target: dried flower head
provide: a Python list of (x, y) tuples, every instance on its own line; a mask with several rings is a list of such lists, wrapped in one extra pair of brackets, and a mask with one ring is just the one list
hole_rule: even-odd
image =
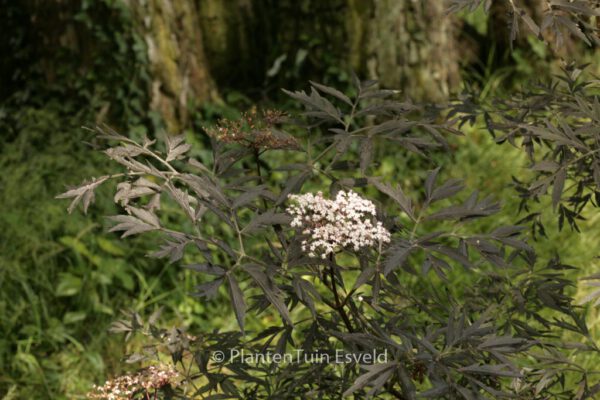
[(249, 112), (245, 112), (239, 120), (220, 120), (215, 128), (207, 129), (208, 134), (218, 140), (225, 143), (234, 143), (257, 150), (274, 149), (283, 149), (298, 148), (298, 143), (295, 138), (284, 132), (276, 128), (277, 124), (281, 123), (286, 115), (282, 112), (277, 110), (263, 110), (259, 116), (257, 109), (253, 107)]
[(286, 209), (293, 217), (291, 225), (302, 230), (302, 234), (308, 237), (302, 241), (302, 249), (309, 252), (309, 256), (325, 258), (330, 254), (341, 248), (350, 248), (356, 251), (390, 241), (390, 234), (380, 221), (375, 221), (376, 209), (374, 204), (369, 200), (362, 198), (353, 191), (339, 191), (336, 196), (335, 200), (325, 199), (320, 191), (316, 194), (290, 195), (289, 198), (295, 202)]
[(88, 399), (122, 400), (131, 399), (137, 394), (140, 394), (148, 396), (157, 390), (168, 385), (177, 385), (176, 379), (180, 376), (174, 368), (163, 365), (151, 366), (135, 374), (129, 374), (120, 376), (108, 381), (102, 386), (94, 386), (92, 391), (87, 394)]

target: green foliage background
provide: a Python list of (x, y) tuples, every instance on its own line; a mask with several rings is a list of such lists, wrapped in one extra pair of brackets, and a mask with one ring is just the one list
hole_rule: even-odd
[[(94, 384), (127, 368), (120, 358), (127, 350), (122, 340), (106, 333), (110, 324), (125, 307), (148, 315), (160, 305), (165, 308), (164, 320), (203, 329), (236, 325), (225, 302), (201, 303), (187, 296), (197, 279), (190, 272), (143, 257), (154, 245), (137, 239), (123, 243), (113, 234), (106, 234), (103, 216), (115, 213), (106, 190), (100, 192), (89, 217), (77, 214), (67, 218), (64, 203), (53, 198), (67, 186), (110, 170), (108, 162), (85, 143), (90, 135), (81, 126), (93, 124), (101, 113), (111, 125), (130, 135), (155, 134), (161, 129), (160, 117), (147, 111), (148, 62), (145, 57), (144, 42), (138, 35), (127, 7), (118, 0), (84, 1), (74, 15), (82, 35), (97, 43), (88, 60), (81, 60), (65, 46), (49, 53), (35, 46), (21, 8), (8, 0), (0, 2), (6, 21), (3, 30), (11, 36), (1, 50), (3, 55), (12, 54), (1, 70), (15, 74), (3, 83), (0, 104), (0, 399), (79, 398)], [(444, 156), (445, 174), (469, 178), (466, 185), (501, 199), (505, 205), (502, 217), (508, 224), (516, 222), (519, 199), (511, 186), (511, 178), (527, 163), (522, 152), (507, 145), (497, 146), (486, 132), (472, 129), (466, 137), (453, 139), (456, 151)], [(583, 268), (575, 275), (586, 275), (600, 269), (591, 252), (600, 240), (600, 230), (594, 228), (600, 219), (599, 215), (591, 213), (582, 225), (582, 234), (575, 234), (566, 229), (559, 233), (552, 215), (547, 218), (549, 240), (537, 246), (547, 258), (559, 249), (564, 262)], [(487, 59), (466, 73), (465, 81), (477, 84), (489, 95), (521, 82), (507, 79), (518, 75), (523, 82), (548, 70), (543, 49), (534, 46), (533, 54), (519, 49), (513, 53), (510, 64), (496, 65)], [(203, 139), (199, 127), (223, 116), (234, 117), (253, 102), (244, 94), (233, 90), (225, 98), (225, 104), (192, 109), (196, 122), (188, 132), (189, 138), (201, 148)], [(401, 181), (416, 181), (418, 166), (394, 154), (385, 154), (381, 171), (400, 162), (406, 165)], [(332, 59), (327, 59), (328, 81), (348, 82), (348, 74)], [(598, 313), (591, 312), (590, 326), (597, 332)], [(468, 280), (468, 276), (455, 276), (452, 281), (458, 287)], [(49, 60), (55, 73), (50, 82), (45, 76)], [(294, 70), (293, 85), (303, 79)], [(591, 366), (600, 360), (583, 360)]]

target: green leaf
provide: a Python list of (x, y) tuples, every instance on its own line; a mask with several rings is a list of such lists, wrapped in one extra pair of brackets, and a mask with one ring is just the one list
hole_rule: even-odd
[(87, 317), (87, 313), (83, 311), (77, 311), (73, 312), (66, 312), (63, 317), (63, 323), (66, 324), (78, 323), (82, 321)]
[(56, 287), (55, 291), (55, 295), (59, 297), (68, 297), (73, 296), (80, 292), (82, 288), (83, 284), (82, 279), (69, 273), (61, 273), (59, 276), (59, 281)]
[(107, 239), (102, 237), (98, 237), (97, 242), (100, 248), (101, 249), (109, 254), (116, 256), (125, 256), (126, 253), (124, 249), (113, 241)]

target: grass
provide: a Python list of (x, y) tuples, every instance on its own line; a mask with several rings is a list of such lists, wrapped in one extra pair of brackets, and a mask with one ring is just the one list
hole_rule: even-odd
[(122, 339), (108, 334), (107, 329), (123, 307), (149, 313), (160, 305), (166, 308), (165, 316), (173, 321), (185, 321), (203, 325), (209, 320), (195, 317), (206, 312), (201, 304), (193, 304), (185, 294), (194, 284), (196, 277), (174, 265), (166, 265), (144, 257), (151, 247), (140, 239), (122, 243), (116, 235), (106, 233), (104, 216), (116, 213), (108, 191), (100, 191), (97, 205), (91, 207), (91, 215), (85, 216), (77, 212), (68, 217), (65, 203), (53, 198), (67, 187), (110, 169), (104, 157), (83, 144), (85, 133), (78, 122), (86, 117), (76, 116), (69, 121), (50, 107), (41, 108), (25, 107), (14, 117), (20, 121), (14, 139), (0, 144), (0, 203), (3, 209), (0, 215), (0, 320), (0, 399), (36, 398), (71, 399), (80, 397), (95, 383), (123, 369), (121, 359), (126, 349)]

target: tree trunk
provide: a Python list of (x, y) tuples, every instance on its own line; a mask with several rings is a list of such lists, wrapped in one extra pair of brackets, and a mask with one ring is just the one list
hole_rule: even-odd
[[(444, 1), (382, 0), (331, 0), (326, 2), (308, 0), (123, 0), (133, 15), (133, 26), (126, 27), (129, 33), (139, 31), (143, 36), (148, 51), (150, 84), (142, 89), (147, 91), (149, 99), (148, 107), (162, 116), (170, 133), (178, 133), (189, 124), (189, 107), (219, 100), (217, 89), (229, 88), (253, 95), (279, 92), (280, 87), (300, 87), (309, 79), (322, 80), (334, 85), (344, 81), (344, 71), (354, 70), (363, 78), (376, 78), (385, 87), (403, 90), (408, 97), (416, 99), (441, 100), (447, 97), (458, 84), (458, 54), (451, 17), (444, 15)], [(49, 83), (55, 81), (56, 71), (66, 68), (55, 55), (55, 47), (68, 48), (72, 64), (94, 67), (97, 54), (93, 49), (100, 45), (89, 30), (112, 14), (112, 9), (106, 6), (103, 14), (88, 14), (95, 21), (88, 26), (76, 21), (75, 16), (85, 7), (84, 2), (28, 0), (23, 7), (23, 16), (32, 25), (31, 42), (40, 59), (32, 56)], [(74, 74), (83, 68), (72, 68)], [(106, 75), (105, 69), (96, 73)]]
[(348, 33), (350, 40), (351, 65), (358, 71), (363, 71), (370, 79), (378, 79), (383, 86), (402, 90), (410, 98), (420, 100), (431, 100), (436, 101), (445, 99), (459, 85), (459, 54), (456, 42), (456, 32), (454, 19), (445, 13), (446, 5), (445, 1), (373, 0), (348, 0)]
[(264, 36), (264, 30), (259, 31), (255, 14), (255, 7), (251, 0), (200, 0), (199, 7), (200, 26), (202, 30), (204, 42), (204, 50), (210, 65), (211, 73), (219, 87), (239, 87), (255, 80), (252, 69), (257, 63), (257, 55), (261, 50), (253, 46), (256, 36)]
[(459, 56), (456, 40), (455, 18), (445, 14), (446, 3), (441, 1), (381, 0), (339, 0), (324, 2), (311, 0), (201, 0), (200, 10), (205, 46), (214, 76), (220, 84), (236, 87), (259, 87), (265, 82), (267, 69), (284, 56), (277, 79), (268, 80), (276, 85), (296, 85), (306, 83), (293, 81), (298, 75), (311, 79), (323, 79), (331, 67), (340, 70), (355, 70), (362, 78), (378, 79), (383, 86), (404, 91), (412, 99), (444, 100), (459, 84)]
[(211, 76), (204, 48), (198, 8), (194, 0), (149, 0), (145, 2), (132, 1), (131, 4), (142, 26), (150, 60), (152, 80), (151, 95), (151, 109), (160, 113), (163, 117), (170, 133), (179, 133), (188, 122), (188, 109), (190, 101), (196, 104), (219, 101), (216, 86)]

